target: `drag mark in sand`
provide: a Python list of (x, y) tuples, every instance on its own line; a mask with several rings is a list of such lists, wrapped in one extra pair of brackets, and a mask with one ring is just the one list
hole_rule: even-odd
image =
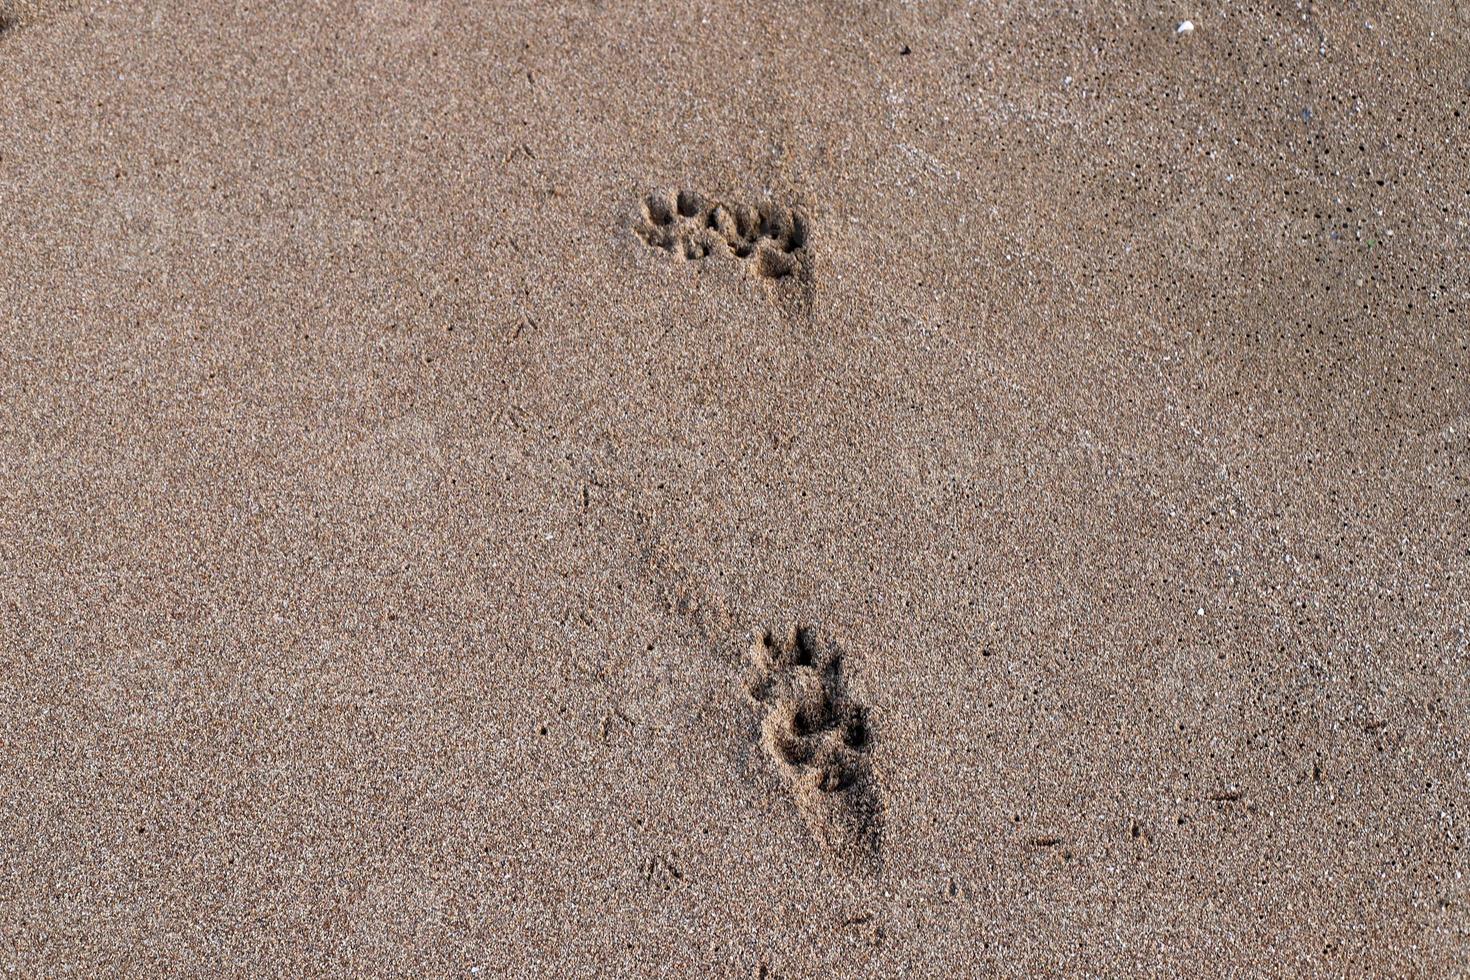
[(656, 192), (645, 197), (633, 231), (646, 244), (689, 261), (700, 261), (715, 256), (733, 257), (745, 262), (752, 273), (764, 279), (778, 280), (792, 276), (803, 270), (808, 236), (808, 221), (799, 210), (766, 203), (759, 205), (714, 202), (691, 190), (680, 190), (674, 193)]
[(746, 689), (754, 702), (766, 711), (761, 725), (761, 744), (776, 765), (792, 793), (796, 807), (824, 850), (852, 871), (876, 870), (882, 824), (880, 787), (869, 758), (873, 741), (864, 708), (847, 695), (840, 652), (815, 646), (806, 630), (796, 627), (784, 642), (774, 641), (770, 633), (762, 630), (750, 648), (752, 670)]

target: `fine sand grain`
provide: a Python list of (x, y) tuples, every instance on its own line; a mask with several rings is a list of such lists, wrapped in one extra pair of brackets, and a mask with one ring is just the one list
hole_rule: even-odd
[(0, 966), (16, 977), (497, 977), (1464, 976), (1470, 962), (1470, 64), (1466, 2), (1035, 3), (873, 0), (551, 0), (326, 2), (0, 0)]

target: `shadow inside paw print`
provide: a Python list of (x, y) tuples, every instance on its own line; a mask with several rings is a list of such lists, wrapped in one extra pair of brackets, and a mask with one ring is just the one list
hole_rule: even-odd
[(846, 694), (840, 652), (815, 645), (806, 631), (798, 628), (782, 643), (763, 630), (751, 647), (752, 672), (748, 682), (749, 695), (766, 710), (761, 726), (761, 742), (790, 787), (799, 812), (825, 850), (850, 869), (871, 869), (876, 866), (881, 825), (880, 791), (869, 757), (873, 739), (865, 709)]
[(658, 192), (646, 196), (634, 231), (647, 244), (693, 261), (713, 256), (730, 256), (748, 263), (750, 270), (760, 278), (780, 280), (802, 271), (808, 237), (807, 219), (797, 210), (769, 203), (753, 206), (747, 204), (714, 202), (691, 190), (681, 190), (673, 194)]

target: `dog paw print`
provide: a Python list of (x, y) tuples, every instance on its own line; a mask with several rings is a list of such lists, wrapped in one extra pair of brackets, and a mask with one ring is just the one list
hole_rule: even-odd
[(746, 262), (753, 275), (779, 281), (803, 270), (808, 233), (807, 220), (800, 211), (769, 203), (757, 205), (715, 202), (694, 191), (681, 190), (673, 194), (658, 192), (648, 195), (642, 204), (640, 217), (634, 232), (649, 246), (659, 248), (690, 261), (717, 256), (730, 257)]
[(762, 746), (780, 771), (805, 822), (826, 851), (851, 869), (872, 869), (877, 864), (881, 819), (880, 789), (870, 761), (872, 737), (865, 708), (848, 695), (843, 677), (841, 654), (834, 649), (816, 646), (806, 630), (797, 628), (782, 642), (762, 630), (749, 650), (752, 667), (747, 693), (764, 711), (760, 735)]

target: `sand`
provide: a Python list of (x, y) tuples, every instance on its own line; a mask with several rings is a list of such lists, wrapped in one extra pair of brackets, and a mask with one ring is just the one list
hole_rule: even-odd
[(12, 976), (950, 977), (955, 976), (1458, 976), (1470, 969), (1466, 791), (1470, 722), (1470, 10), (1465, 4), (717, 2), (4, 2), (0, 49), (0, 962)]

